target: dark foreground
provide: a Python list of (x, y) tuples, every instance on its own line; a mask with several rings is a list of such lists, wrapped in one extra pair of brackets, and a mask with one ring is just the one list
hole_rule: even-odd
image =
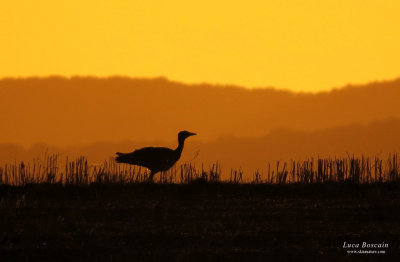
[[(313, 261), (367, 261), (371, 260), (400, 261), (400, 186), (396, 184), (379, 184), (365, 185), (343, 184), (299, 185), (257, 185), (203, 184), (199, 183), (187, 185), (159, 185), (155, 184), (70, 186), (50, 185), (31, 185), (20, 187), (0, 186), (0, 261), (215, 261), (298, 261), (302, 260)], [(363, 242), (370, 243), (388, 243), (388, 248), (361, 248)], [(346, 250), (383, 251), (387, 254), (348, 254)], [(360, 244), (359, 248), (343, 248), (343, 244)]]

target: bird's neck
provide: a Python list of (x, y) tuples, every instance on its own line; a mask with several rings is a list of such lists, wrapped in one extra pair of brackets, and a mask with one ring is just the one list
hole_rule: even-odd
[(181, 154), (184, 146), (184, 141), (186, 140), (182, 139), (177, 141), (179, 142), (178, 145), (178, 146), (175, 150), (179, 155)]

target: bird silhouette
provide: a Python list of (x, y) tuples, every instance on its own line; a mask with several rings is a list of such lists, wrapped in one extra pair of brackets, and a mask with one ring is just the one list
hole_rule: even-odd
[(177, 161), (181, 156), (182, 151), (184, 146), (185, 139), (197, 134), (186, 131), (182, 131), (178, 133), (178, 147), (174, 150), (169, 148), (161, 147), (147, 147), (136, 150), (130, 153), (124, 153), (116, 152), (117, 155), (116, 160), (117, 163), (125, 163), (129, 164), (136, 165), (148, 168), (151, 172), (149, 177), (149, 181), (153, 181), (153, 176), (157, 173), (161, 171), (165, 171), (171, 168)]

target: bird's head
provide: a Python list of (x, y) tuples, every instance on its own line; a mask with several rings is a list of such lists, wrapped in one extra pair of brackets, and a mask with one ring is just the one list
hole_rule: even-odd
[(187, 131), (182, 131), (180, 132), (179, 132), (178, 136), (178, 140), (180, 141), (185, 139), (190, 136), (196, 135), (196, 133), (194, 133)]

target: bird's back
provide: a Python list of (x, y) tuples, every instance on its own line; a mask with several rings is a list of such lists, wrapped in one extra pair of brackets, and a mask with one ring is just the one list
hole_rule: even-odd
[(161, 171), (169, 169), (179, 158), (174, 150), (168, 148), (162, 147), (147, 147), (140, 149), (136, 150), (130, 153), (117, 153), (118, 157), (117, 156), (116, 161), (120, 163), (125, 163), (142, 166), (148, 168), (153, 171)]

